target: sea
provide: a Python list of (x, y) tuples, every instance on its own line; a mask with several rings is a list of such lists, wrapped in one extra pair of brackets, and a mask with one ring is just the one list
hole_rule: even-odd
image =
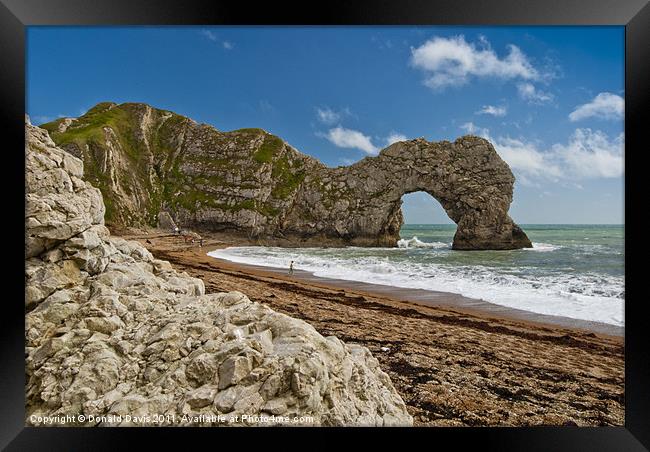
[(402, 226), (398, 246), (393, 248), (348, 247), (344, 248), (288, 248), (255, 246), (233, 247), (209, 252), (211, 256), (239, 263), (284, 268), (293, 260), (295, 269), (307, 271), (318, 277), (332, 278), (401, 287), (453, 293), (499, 305), (540, 314), (559, 316), (624, 326), (625, 281), (624, 274), (624, 225), (520, 225), (533, 243), (533, 248), (507, 251), (458, 251), (450, 249), (456, 225), (411, 224)]

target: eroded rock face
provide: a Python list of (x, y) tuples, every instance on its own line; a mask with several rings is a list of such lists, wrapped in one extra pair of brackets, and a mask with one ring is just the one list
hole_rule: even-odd
[(55, 147), (45, 131), (27, 124), (26, 295), (26, 404), (28, 425), (39, 425), (39, 416), (75, 415), (104, 416), (104, 420), (82, 423), (93, 425), (151, 425), (152, 415), (162, 415), (160, 425), (224, 425), (223, 419), (246, 415), (264, 415), (269, 422), (293, 425), (295, 415), (302, 418), (297, 422), (310, 425), (412, 425), (412, 419), (390, 380), (366, 348), (342, 342), (335, 337), (322, 337), (312, 326), (253, 302), (239, 292), (206, 295), (202, 281), (174, 271), (168, 262), (155, 259), (142, 245), (111, 236), (103, 223), (104, 206), (99, 191), (81, 179), (82, 161)]
[(356, 245), (373, 246), (394, 246), (399, 239), (399, 231), (402, 224), (401, 199), (404, 194), (419, 191), (427, 192), (440, 202), (448, 215), (458, 225), (452, 248), (462, 250), (491, 249), (513, 249), (532, 246), (525, 234), (507, 214), (512, 198), (514, 178), (508, 166), (498, 155), (491, 144), (483, 138), (467, 136), (452, 142), (433, 143), (418, 139), (396, 143), (381, 151), (377, 157), (368, 157), (351, 166), (325, 170), (307, 177), (293, 207), (285, 219), (284, 232), (307, 235), (310, 231), (329, 236), (339, 236)]
[(100, 188), (107, 203), (106, 221), (128, 226), (142, 224), (156, 225), (159, 211), (168, 211), (180, 226), (212, 230), (231, 229), (256, 237), (287, 237), (297, 239), (295, 244), (310, 244), (326, 241), (331, 245), (396, 246), (402, 222), (401, 197), (408, 192), (425, 191), (438, 200), (449, 216), (458, 226), (453, 249), (513, 249), (532, 246), (526, 235), (507, 214), (513, 195), (514, 175), (487, 140), (471, 136), (462, 137), (453, 142), (429, 142), (419, 139), (396, 143), (381, 151), (377, 157), (368, 157), (349, 167), (328, 168), (315, 159), (300, 153), (282, 140), (260, 129), (245, 129), (223, 132), (167, 111), (159, 110), (143, 104), (122, 104), (102, 103), (75, 120), (60, 120), (44, 125), (58, 144), (84, 161), (87, 179)]

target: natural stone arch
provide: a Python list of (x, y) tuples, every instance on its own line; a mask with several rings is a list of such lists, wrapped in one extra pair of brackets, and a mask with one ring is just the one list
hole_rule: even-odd
[(434, 143), (419, 139), (395, 143), (379, 153), (347, 167), (329, 168), (317, 160), (299, 152), (281, 139), (261, 129), (245, 129), (223, 132), (168, 111), (155, 109), (145, 104), (100, 103), (79, 118), (57, 120), (43, 126), (64, 149), (86, 161), (84, 177), (99, 187), (107, 203), (106, 222), (116, 226), (135, 226), (154, 223), (160, 210), (168, 211), (179, 226), (213, 231), (230, 230), (260, 239), (286, 237), (289, 245), (305, 246), (349, 245), (396, 246), (402, 221), (400, 198), (404, 193), (418, 190), (426, 191), (440, 202), (457, 227), (453, 245), (454, 249), (512, 249), (532, 246), (527, 237), (513, 222), (508, 214), (515, 178), (487, 140), (472, 136)]
[(453, 226), (454, 233), (456, 229), (456, 223), (449, 218), (445, 210), (437, 199), (424, 191), (414, 191), (416, 192), (405, 193), (401, 198), (401, 208), (404, 218), (404, 222), (400, 230), (400, 235), (403, 239), (403, 231), (405, 226), (410, 225), (444, 225)]
[(348, 167), (339, 167), (308, 176), (292, 210), (285, 220), (286, 232), (314, 236), (337, 237), (354, 245), (377, 246), (396, 246), (403, 219), (400, 200), (404, 194), (419, 191), (427, 192), (440, 203), (447, 214), (457, 225), (452, 247), (457, 250), (514, 249), (533, 246), (526, 235), (509, 217), (508, 211), (512, 198), (514, 177), (508, 166), (499, 156), (487, 140), (473, 136), (464, 136), (452, 143), (447, 141), (433, 143), (420, 139), (396, 143), (385, 149), (376, 157), (369, 157)]

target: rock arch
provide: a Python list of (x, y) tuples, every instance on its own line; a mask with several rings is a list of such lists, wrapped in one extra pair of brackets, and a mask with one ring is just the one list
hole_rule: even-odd
[[(404, 194), (401, 198), (402, 203), (401, 205), (404, 221), (400, 229), (400, 237), (410, 239), (404, 235), (412, 227), (426, 225), (447, 226), (446, 229), (453, 226), (452, 232), (455, 233), (456, 227), (456, 223), (449, 218), (441, 204), (431, 195), (423, 191), (417, 191)], [(410, 223), (408, 227), (406, 223)]]
[(395, 246), (403, 220), (401, 208), (403, 194), (421, 191), (426, 192), (439, 201), (449, 217), (458, 225), (453, 242), (453, 249), (461, 250), (514, 249), (532, 247), (530, 240), (507, 214), (512, 200), (514, 177), (510, 169), (487, 140), (473, 136), (464, 136), (453, 142), (444, 141), (433, 143), (420, 139), (396, 143), (383, 150), (378, 156), (366, 158), (348, 167), (339, 167), (308, 176), (292, 210), (284, 221), (285, 232), (313, 236), (337, 237), (353, 245), (378, 246)]
[(348, 167), (329, 168), (314, 158), (301, 153), (279, 138), (261, 129), (251, 128), (222, 132), (171, 112), (136, 103), (100, 103), (79, 118), (57, 120), (43, 126), (64, 149), (85, 161), (85, 177), (99, 187), (107, 204), (106, 221), (115, 226), (136, 226), (155, 223), (160, 210), (168, 211), (180, 226), (206, 230), (230, 230), (263, 240), (267, 237), (288, 237), (292, 245), (337, 245), (396, 246), (402, 221), (401, 196), (412, 191), (425, 191), (437, 199), (457, 226), (453, 247), (457, 249), (512, 249), (532, 246), (527, 237), (508, 215), (513, 191), (514, 175), (489, 142), (479, 137), (466, 136), (453, 141), (431, 142), (421, 139), (398, 142), (381, 151), (377, 157), (368, 157)]

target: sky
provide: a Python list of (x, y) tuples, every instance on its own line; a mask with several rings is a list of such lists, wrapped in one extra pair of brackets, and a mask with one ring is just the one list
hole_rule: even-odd
[[(330, 166), (347, 165), (378, 152), (394, 141), (422, 137), (432, 141), (456, 139), (466, 133), (486, 137), (510, 166), (516, 178), (510, 216), (520, 224), (624, 223), (624, 27), (436, 27), (184, 27), (29, 27), (27, 33), (27, 112), (35, 125), (63, 117), (78, 117), (99, 102), (142, 102), (189, 117), (224, 131), (257, 126), (281, 137), (291, 145)], [(403, 209), (406, 223), (451, 223), (438, 202), (424, 192), (405, 195)]]

